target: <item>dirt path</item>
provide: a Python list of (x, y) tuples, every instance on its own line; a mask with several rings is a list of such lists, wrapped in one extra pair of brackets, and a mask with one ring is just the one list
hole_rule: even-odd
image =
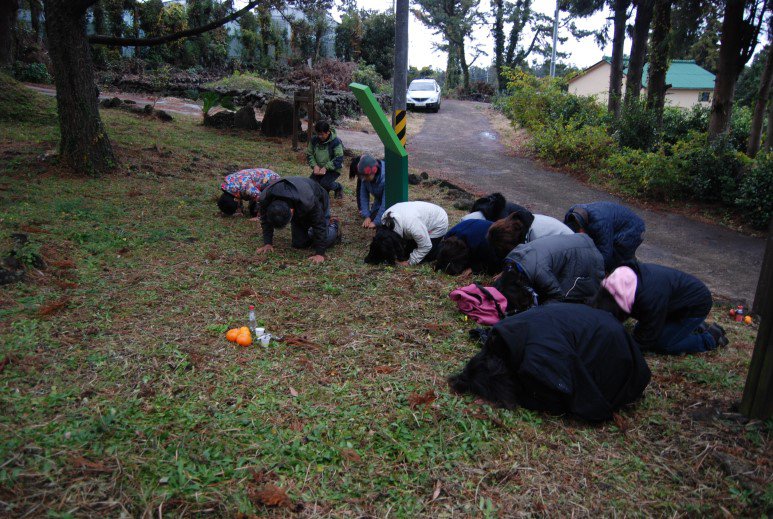
[[(510, 200), (523, 204), (535, 212), (561, 218), (572, 204), (604, 200), (625, 203), (606, 193), (588, 187), (568, 175), (545, 170), (531, 160), (508, 156), (485, 112), (485, 104), (445, 100), (439, 113), (427, 116), (422, 130), (409, 145), (409, 164), (413, 167), (464, 186), (477, 193), (500, 191)], [(746, 236), (719, 226), (701, 223), (679, 215), (634, 208), (646, 222), (647, 232), (637, 255), (644, 261), (656, 262), (686, 271), (702, 279), (717, 296), (738, 300), (752, 301), (762, 262), (764, 240)]]

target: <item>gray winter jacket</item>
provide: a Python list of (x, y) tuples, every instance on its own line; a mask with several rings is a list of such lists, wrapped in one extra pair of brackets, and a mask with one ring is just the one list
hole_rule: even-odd
[(514, 262), (519, 270), (525, 273), (532, 287), (537, 293), (541, 302), (550, 299), (572, 301), (583, 301), (596, 293), (605, 274), (603, 258), (590, 237), (585, 234), (551, 235), (517, 246), (507, 257), (505, 261)]

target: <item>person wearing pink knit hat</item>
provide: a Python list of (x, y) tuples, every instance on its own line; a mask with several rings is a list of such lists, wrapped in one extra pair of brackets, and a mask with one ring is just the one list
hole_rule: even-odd
[(590, 306), (609, 311), (622, 322), (632, 317), (638, 321), (632, 335), (642, 350), (671, 354), (692, 353), (708, 351), (728, 344), (724, 329), (717, 324), (708, 325), (704, 322), (713, 304), (711, 293), (703, 283), (692, 275), (664, 266), (631, 261), (615, 269), (602, 281), (602, 286)]

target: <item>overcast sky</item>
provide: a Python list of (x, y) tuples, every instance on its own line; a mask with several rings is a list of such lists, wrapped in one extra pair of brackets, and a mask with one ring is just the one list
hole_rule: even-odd
[[(447, 54), (433, 50), (433, 43), (441, 43), (441, 38), (435, 35), (411, 14), (409, 21), (409, 66), (423, 67), (428, 65), (445, 70)], [(597, 62), (605, 55), (611, 55), (611, 41), (606, 48), (600, 48), (592, 36), (578, 41), (574, 39), (568, 33), (562, 34), (570, 39), (557, 49), (570, 55), (565, 61), (580, 68), (585, 68)], [(475, 65), (484, 67), (490, 65), (493, 59), (493, 38), (491, 34), (491, 25), (489, 23), (474, 30), (472, 43), (479, 44), (489, 55), (479, 57)], [(606, 11), (592, 17), (577, 20), (577, 26), (584, 29), (597, 29), (603, 25), (610, 12)], [(393, 0), (356, 0), (361, 8), (383, 11), (392, 9)], [(533, 9), (553, 17), (556, 4), (554, 0), (534, 0)], [(480, 11), (487, 14), (491, 12), (489, 0), (481, 0)], [(333, 16), (336, 20), (340, 20), (340, 14), (335, 10)], [(629, 39), (626, 43), (626, 54), (630, 49)]]

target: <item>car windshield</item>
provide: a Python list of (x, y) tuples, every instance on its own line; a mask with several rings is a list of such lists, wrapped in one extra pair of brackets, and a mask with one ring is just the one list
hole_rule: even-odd
[(435, 89), (433, 84), (428, 82), (424, 82), (420, 83), (412, 83), (409, 88), (410, 91), (434, 91)]

